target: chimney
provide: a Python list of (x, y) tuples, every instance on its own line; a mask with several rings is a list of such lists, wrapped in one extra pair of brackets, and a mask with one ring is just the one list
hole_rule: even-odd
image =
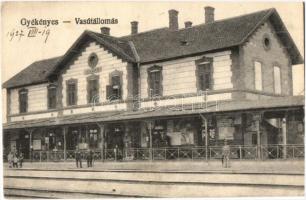
[(214, 10), (216, 10), (212, 7), (208, 6), (206, 7), (204, 7), (205, 13), (205, 21), (206, 25), (207, 23), (211, 23), (214, 22)]
[(178, 30), (178, 11), (177, 11), (173, 9), (172, 9), (168, 11), (169, 15), (169, 29), (172, 30)]
[(106, 35), (110, 35), (110, 28), (108, 27), (101, 27), (100, 29), (102, 34)]
[(192, 22), (190, 21), (186, 21), (185, 24), (185, 28), (191, 28), (192, 26)]
[(136, 21), (132, 21), (131, 24), (131, 32), (132, 36), (133, 34), (137, 34), (138, 32), (138, 22)]

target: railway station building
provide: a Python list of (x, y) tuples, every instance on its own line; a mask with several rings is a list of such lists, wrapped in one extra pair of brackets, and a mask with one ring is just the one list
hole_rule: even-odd
[(4, 156), (10, 151), (23, 152), (25, 158), (34, 161), (68, 161), (74, 159), (76, 149), (81, 150), (84, 156), (88, 150), (92, 150), (96, 160), (106, 161), (113, 160), (196, 160), (217, 159), (221, 157), (221, 151), (225, 140), (230, 144), (232, 159), (304, 159), (304, 96), (293, 96), (292, 66), (303, 63), (302, 57), (276, 9), (270, 9), (222, 20), (214, 20), (214, 7), (204, 7), (203, 23), (193, 26), (191, 21), (185, 22), (185, 27), (178, 27), (179, 11), (169, 10), (169, 26), (144, 32), (138, 32), (139, 23), (135, 21), (131, 22), (131, 35), (117, 37), (112, 35), (109, 27), (102, 27), (100, 33), (85, 30), (63, 56), (36, 61), (3, 84), (7, 92), (7, 123), (3, 124), (3, 140)]

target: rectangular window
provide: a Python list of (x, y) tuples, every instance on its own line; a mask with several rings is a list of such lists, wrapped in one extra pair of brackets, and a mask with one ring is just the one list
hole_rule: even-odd
[(121, 99), (121, 84), (120, 77), (119, 75), (115, 75), (111, 77), (112, 85), (112, 100), (116, 100)]
[(20, 113), (25, 113), (27, 112), (28, 102), (28, 91), (25, 89), (23, 89), (19, 91), (19, 109)]
[(260, 62), (256, 62), (254, 63), (255, 67), (255, 89), (258, 90), (262, 91), (262, 64)]
[(155, 71), (151, 71), (149, 75), (150, 75), (150, 95), (151, 97), (155, 96), (159, 96), (161, 95), (160, 90), (161, 79), (160, 81), (161, 73), (161, 71), (159, 70), (153, 70)]
[(76, 105), (76, 83), (68, 83), (67, 86), (67, 102), (68, 106)]
[(199, 85), (199, 89), (203, 91), (210, 89), (211, 89), (211, 63), (209, 62), (205, 62), (199, 65), (198, 66)]
[(56, 99), (57, 101), (56, 96), (57, 90), (56, 86), (49, 86), (48, 89), (48, 109), (55, 109), (56, 107)]
[(93, 102), (97, 103), (99, 102), (99, 98), (98, 79), (92, 79), (88, 80), (88, 102), (91, 103), (95, 103)]
[(274, 92), (277, 94), (281, 94), (281, 74), (280, 67), (276, 66), (274, 66)]

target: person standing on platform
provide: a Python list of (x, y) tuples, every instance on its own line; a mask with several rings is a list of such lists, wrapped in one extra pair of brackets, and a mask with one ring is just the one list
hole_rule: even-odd
[(82, 168), (82, 157), (81, 153), (77, 147), (77, 149), (75, 155), (76, 163), (76, 167), (79, 168), (79, 167)]
[(230, 147), (227, 143), (227, 140), (224, 140), (224, 145), (222, 149), (222, 166), (226, 168), (230, 167), (229, 164), (230, 151)]
[(89, 149), (86, 156), (87, 162), (87, 167), (92, 167), (93, 155), (92, 151), (90, 150)]
[(94, 155), (94, 153), (91, 149), (90, 152), (90, 159), (91, 157), (90, 162), (91, 167), (93, 167)]
[(19, 167), (22, 168), (23, 164), (23, 154), (21, 151), (19, 154), (19, 159), (18, 157), (19, 163)]
[(11, 151), (10, 151), (8, 155), (8, 159), (7, 157), (8, 160), (9, 168), (12, 168), (13, 166), (13, 155)]

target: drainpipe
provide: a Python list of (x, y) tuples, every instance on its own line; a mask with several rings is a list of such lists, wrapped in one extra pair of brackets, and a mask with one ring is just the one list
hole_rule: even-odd
[(67, 153), (66, 148), (67, 150), (66, 143), (66, 135), (67, 127), (65, 126), (64, 125), (63, 130), (64, 144), (63, 143), (64, 147), (64, 162), (66, 162), (67, 157)]
[(137, 78), (138, 84), (137, 101), (138, 101), (137, 110), (141, 107), (141, 85), (140, 70), (140, 64), (141, 63), (137, 62), (137, 69), (138, 69), (137, 73), (138, 77)]
[[(128, 43), (130, 47), (135, 58), (136, 63), (138, 70), (138, 75), (137, 79), (138, 83), (138, 90), (137, 94), (138, 92), (137, 101), (139, 98), (137, 109), (141, 108), (140, 107), (141, 99), (141, 93), (140, 95), (141, 88), (140, 73), (140, 58), (138, 54), (135, 46), (133, 42), (132, 41), (128, 41)], [(134, 99), (136, 97), (133, 97), (133, 101)]]

